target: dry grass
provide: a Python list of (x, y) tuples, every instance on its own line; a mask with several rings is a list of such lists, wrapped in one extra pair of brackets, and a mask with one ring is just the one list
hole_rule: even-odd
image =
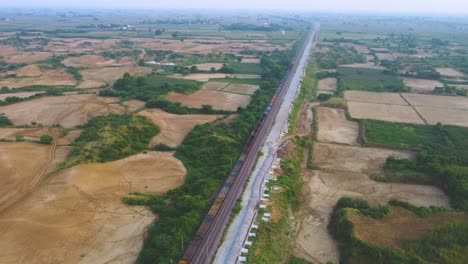
[(253, 95), (257, 89), (261, 88), (257, 85), (243, 84), (229, 84), (229, 85), (225, 87), (222, 91), (227, 92), (243, 94), (249, 95)]
[(375, 92), (357, 91), (345, 91), (344, 96), (348, 101), (359, 102), (363, 102), (379, 104), (403, 105), (407, 106), (408, 104), (399, 94), (395, 93), (379, 93)]
[(73, 76), (68, 73), (63, 69), (53, 69), (49, 70), (43, 71), (40, 75), (36, 77), (9, 78), (0, 80), (0, 86), (6, 86), (11, 88), (15, 88), (35, 85), (58, 86), (72, 86), (77, 84), (77, 82)]
[(9, 63), (29, 63), (33, 62), (47, 59), (53, 56), (53, 52), (22, 52), (18, 53), (8, 54), (4, 56), (4, 60)]
[(31, 92), (22, 92), (14, 93), (0, 94), (0, 100), (4, 100), (8, 97), (14, 97), (25, 98), (30, 97), (37, 94), (43, 93), (44, 92), (33, 91)]
[(75, 57), (70, 57), (63, 60), (63, 64), (67, 66), (78, 67), (100, 67), (109, 66), (116, 63), (116, 61), (111, 59), (107, 59), (101, 56), (97, 55), (83, 55), (85, 56)]
[(319, 80), (318, 85), (318, 89), (322, 91), (324, 90), (329, 91), (336, 91), (337, 87), (337, 79), (335, 78), (327, 78)]
[(464, 213), (460, 212), (440, 212), (434, 213), (429, 216), (424, 218), (420, 217), (409, 211), (400, 207), (391, 206), (389, 214), (381, 219), (376, 219), (358, 214), (356, 210), (350, 210), (348, 216), (353, 223), (356, 234), (359, 238), (374, 245), (383, 246), (389, 246), (400, 249), (402, 241), (411, 239), (415, 239), (432, 229), (451, 223), (458, 222), (464, 222), (468, 220), (468, 216)]
[(318, 114), (318, 134), (317, 136), (318, 140), (325, 142), (331, 142), (354, 145), (357, 144), (357, 141), (359, 133), (359, 127), (357, 123), (349, 121), (346, 118), (344, 110), (332, 108), (319, 107), (317, 108)]
[(178, 115), (165, 112), (159, 109), (147, 109), (140, 112), (139, 115), (145, 116), (147, 118), (161, 129), (161, 132), (157, 135), (150, 141), (150, 145), (153, 146), (159, 144), (164, 144), (174, 148), (181, 144), (188, 133), (192, 130), (195, 125), (200, 124), (211, 122), (221, 115)]
[(410, 106), (399, 105), (381, 104), (362, 102), (358, 102), (350, 101), (348, 103), (348, 107), (351, 117), (361, 119), (371, 119), (387, 121), (394, 122), (411, 123), (418, 124), (424, 124), (423, 120), (419, 117), (415, 110)]
[(464, 76), (463, 73), (460, 72), (452, 68), (436, 68), (436, 69), (442, 76), (455, 77), (460, 77)]

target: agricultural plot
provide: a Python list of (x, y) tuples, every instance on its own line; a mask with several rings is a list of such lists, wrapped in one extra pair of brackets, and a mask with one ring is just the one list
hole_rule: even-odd
[(137, 113), (140, 115), (145, 117), (159, 127), (161, 130), (150, 142), (150, 146), (161, 144), (164, 144), (170, 147), (175, 148), (180, 145), (189, 132), (192, 130), (195, 125), (202, 124), (214, 121), (217, 118), (222, 117), (219, 115), (199, 115), (195, 114), (185, 115), (178, 115), (165, 112), (159, 109), (147, 109)]
[(214, 109), (232, 111), (236, 111), (239, 106), (244, 108), (250, 103), (251, 97), (247, 95), (237, 94), (218, 91), (224, 88), (228, 84), (221, 82), (209, 82), (203, 87), (194, 93), (189, 95), (178, 93), (171, 92), (165, 98), (169, 100), (175, 102), (179, 102), (183, 105), (188, 107), (197, 108), (202, 108), (203, 105), (211, 105)]
[(298, 229), (293, 245), (293, 251), (294, 255), (309, 261), (318, 261), (322, 262), (331, 261), (338, 263), (339, 255), (335, 240), (331, 236), (327, 228), (332, 210), (338, 200), (343, 196), (348, 196), (367, 199), (373, 204), (386, 203), (389, 199), (394, 198), (407, 201), (420, 206), (448, 206), (449, 202), (448, 197), (439, 189), (429, 186), (409, 184), (392, 184), (376, 182), (370, 179), (369, 176), (381, 170), (387, 157), (392, 156), (403, 158), (410, 158), (414, 156), (412, 152), (338, 145), (323, 143), (316, 143), (314, 147), (313, 163), (322, 169), (304, 175), (303, 193), (305, 202), (298, 213)]
[(339, 109), (322, 107), (317, 107), (318, 115), (318, 129), (317, 140), (324, 142), (330, 142), (346, 144), (354, 145), (357, 144), (357, 141), (359, 133), (359, 127), (356, 122), (352, 122), (347, 120), (343, 109)]
[(187, 67), (197, 66), (198, 70), (206, 71), (210, 71), (213, 67), (215, 70), (219, 70), (223, 65), (223, 63), (202, 63), (198, 64), (194, 64)]
[(10, 88), (14, 88), (30, 86), (36, 85), (55, 86), (72, 86), (77, 84), (77, 80), (73, 76), (62, 69), (53, 69), (49, 70), (41, 71), (41, 74), (34, 77), (7, 78), (0, 80), (0, 86), (5, 86)]
[(379, 92), (387, 91), (389, 92), (393, 92), (404, 91), (404, 86), (402, 80), (396, 75), (387, 73), (383, 70), (364, 68), (340, 67), (336, 70), (340, 77), (342, 87), (338, 87), (344, 90), (378, 91)]
[(19, 52), (21, 53), (6, 54), (8, 55), (4, 56), (4, 60), (9, 63), (29, 63), (48, 59), (54, 55), (52, 52)]
[(112, 85), (114, 81), (122, 77), (127, 72), (132, 75), (143, 75), (152, 72), (152, 69), (147, 67), (142, 67), (131, 65), (119, 67), (108, 67), (92, 69), (81, 70), (80, 73), (83, 77), (83, 82), (78, 85), (77, 88), (85, 89), (94, 88), (98, 88), (104, 86)]
[(255, 64), (260, 63), (260, 59), (258, 58), (246, 58), (244, 57), (241, 62), (244, 63), (253, 63)]
[(64, 263), (103, 263), (115, 261), (128, 263), (134, 262), (142, 245), (147, 226), (157, 217), (146, 207), (132, 207), (122, 204), (122, 198), (132, 192), (139, 192), (161, 194), (180, 185), (186, 172), (183, 164), (169, 153), (150, 152), (146, 154), (139, 154), (122, 160), (101, 164), (83, 164), (63, 171), (49, 178), (35, 191), (0, 216), (2, 237), (0, 244), (3, 253), (0, 257), (2, 263), (22, 262), (35, 263), (49, 263), (53, 261)]
[(318, 81), (318, 88), (319, 92), (322, 91), (336, 91), (337, 87), (337, 82), (336, 78), (326, 78)]
[(440, 73), (443, 76), (452, 77), (460, 77), (464, 76), (463, 73), (460, 72), (452, 68), (436, 68), (436, 71)]
[(233, 83), (228, 85), (221, 90), (224, 92), (228, 92), (238, 94), (253, 95), (257, 89), (261, 88), (257, 85), (245, 84), (239, 84)]
[(444, 87), (444, 84), (436, 80), (429, 80), (423, 79), (409, 78), (403, 77), (403, 81), (406, 86), (411, 87), (413, 92), (422, 93), (430, 93), (437, 87)]
[(373, 63), (355, 63), (351, 64), (348, 64), (340, 65), (340, 67), (359, 68), (370, 69), (384, 70), (385, 68), (385, 67), (378, 65), (377, 65)]
[(417, 113), (411, 106), (399, 105), (383, 104), (364, 102), (359, 102), (351, 101), (347, 103), (351, 117), (361, 119), (371, 119), (387, 121), (394, 122), (398, 122), (420, 124), (424, 124), (424, 122)]
[(117, 63), (116, 60), (104, 58), (104, 57), (97, 55), (83, 55), (85, 56), (75, 57), (71, 57), (67, 58), (62, 62), (65, 66), (78, 67), (101, 67), (110, 66)]
[(86, 94), (81, 95), (69, 95), (50, 97), (43, 97), (36, 99), (5, 106), (0, 106), (0, 113), (4, 113), (15, 125), (29, 125), (34, 122), (48, 126), (59, 124), (67, 128), (71, 128), (85, 123), (92, 117), (99, 115), (104, 115), (108, 113), (125, 113), (125, 107), (113, 103), (117, 102), (118, 98), (104, 97), (100, 97), (96, 95)]
[(400, 94), (394, 93), (377, 93), (373, 92), (355, 91), (345, 91), (344, 94), (345, 99), (352, 102), (365, 102), (370, 103), (381, 104), (402, 105), (407, 106), (408, 104), (403, 98)]
[(235, 74), (215, 73), (208, 74), (202, 73), (197, 73), (193, 74), (189, 74), (187, 75), (176, 74), (169, 76), (171, 77), (184, 79), (188, 80), (192, 80), (205, 82), (211, 80), (209, 79), (228, 78), (251, 79), (260, 79), (261, 77), (260, 75), (252, 74)]
[(4, 100), (8, 97), (29, 98), (27, 97), (35, 96), (33, 95), (44, 93), (42, 92), (36, 92), (32, 91), (34, 92), (22, 92), (12, 93), (0, 94), (0, 100)]

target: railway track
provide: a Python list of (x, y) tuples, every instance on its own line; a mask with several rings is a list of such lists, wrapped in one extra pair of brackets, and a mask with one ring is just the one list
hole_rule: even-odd
[(219, 244), (233, 208), (236, 202), (242, 193), (244, 185), (248, 178), (251, 172), (259, 150), (263, 144), (283, 100), (288, 88), (291, 84), (299, 65), (299, 63), (304, 54), (308, 43), (312, 42), (315, 35), (316, 29), (312, 29), (308, 34), (285, 77), (273, 96), (269, 105), (257, 123), (243, 148), (240, 156), (230, 173), (224, 185), (218, 194), (211, 208), (184, 252), (178, 264), (197, 263), (204, 264), (210, 263), (217, 250)]

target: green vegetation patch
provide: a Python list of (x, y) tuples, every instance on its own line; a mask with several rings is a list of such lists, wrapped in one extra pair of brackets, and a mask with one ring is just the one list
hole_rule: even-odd
[(0, 115), (0, 127), (4, 127), (11, 126), (13, 125), (12, 121), (7, 117), (3, 115)]
[(238, 84), (246, 84), (257, 85), (261, 85), (263, 81), (260, 79), (253, 79), (235, 78), (212, 78), (208, 80), (211, 82), (224, 82)]
[(361, 123), (365, 143), (394, 147), (420, 148), (415, 160), (408, 160), (391, 157), (387, 159), (383, 174), (379, 175), (374, 179), (384, 181), (397, 181), (433, 184), (443, 189), (451, 199), (452, 205), (456, 208), (464, 210), (468, 210), (468, 136), (468, 128), (444, 125), (439, 125), (430, 126), (407, 124), (400, 124), (388, 122), (366, 120)]
[(226, 73), (248, 74), (257, 74), (259, 75), (263, 73), (262, 67), (257, 63), (247, 63), (235, 62), (231, 62), (226, 64), (219, 70), (219, 72)]
[(395, 74), (388, 71), (381, 70), (377, 69), (359, 68), (345, 67), (340, 67), (337, 69), (338, 77), (338, 91), (342, 92), (346, 90), (355, 90), (379, 92), (406, 92), (410, 90), (404, 86), (401, 78)]
[(366, 63), (366, 58), (364, 55), (360, 54), (353, 48), (349, 48), (337, 45), (328, 48), (331, 49), (325, 52), (319, 52), (314, 55), (318, 66), (323, 69), (333, 69), (340, 65), (346, 64), (361, 63)]
[(137, 153), (146, 149), (151, 138), (159, 132), (159, 128), (150, 122), (145, 118), (141, 116), (108, 114), (107, 116), (98, 116), (93, 118), (79, 129), (84, 129), (80, 136), (71, 144), (76, 147), (72, 151), (71, 156), (64, 165), (71, 166), (79, 163), (92, 162), (106, 162), (121, 159)]
[[(430, 217), (436, 213), (444, 213), (449, 209), (438, 207), (419, 207), (397, 200), (390, 200), (389, 205), (377, 206), (370, 206), (365, 200), (359, 199), (354, 199), (345, 197), (339, 200), (333, 211), (329, 226), (329, 230), (337, 241), (340, 252), (340, 263), (441, 263), (458, 263), (457, 261), (464, 259), (468, 256), (468, 223), (458, 221), (465, 216), (460, 213), (448, 212), (444, 221), (421, 236), (414, 239), (400, 241), (398, 249), (389, 245), (387, 246), (381, 246), (375, 245), (361, 239), (355, 231), (355, 223), (350, 219), (352, 214), (356, 213), (365, 218), (367, 217), (377, 219), (374, 221), (387, 221), (383, 218), (390, 213), (390, 210), (394, 210), (399, 207), (412, 212), (414, 218), (426, 218), (425, 221), (431, 221)], [(412, 221), (407, 218), (406, 221)]]

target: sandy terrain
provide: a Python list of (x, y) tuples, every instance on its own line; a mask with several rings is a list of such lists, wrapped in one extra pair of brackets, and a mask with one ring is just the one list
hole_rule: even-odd
[(423, 120), (419, 117), (415, 110), (411, 106), (380, 104), (361, 102), (354, 102), (350, 101), (352, 102), (348, 102), (348, 107), (351, 117), (361, 119), (371, 119), (387, 121), (396, 122), (409, 123), (420, 124), (424, 124)]
[(67, 128), (75, 127), (86, 122), (91, 118), (98, 115), (103, 115), (109, 113), (125, 113), (125, 108), (117, 104), (110, 104), (119, 100), (117, 98), (105, 97), (101, 97), (91, 94), (83, 94), (81, 95), (70, 95), (50, 97), (43, 97), (10, 105), (0, 107), (0, 113), (4, 113), (16, 125), (27, 125), (34, 121), (48, 126), (58, 123)]
[(388, 215), (381, 219), (376, 219), (369, 217), (365, 217), (359, 214), (354, 210), (349, 213), (349, 218), (355, 225), (355, 230), (360, 239), (379, 246), (389, 246), (400, 249), (402, 240), (416, 239), (428, 231), (437, 227), (456, 222), (464, 222), (468, 220), (468, 215), (462, 212), (438, 212), (426, 217), (419, 217), (411, 212), (400, 207), (390, 206), (391, 209)]
[(347, 120), (343, 109), (339, 109), (322, 107), (317, 107), (318, 115), (318, 131), (317, 140), (325, 142), (332, 142), (345, 144), (356, 145), (359, 133), (359, 126), (356, 122), (352, 122)]
[(425, 93), (429, 93), (433, 91), (435, 87), (443, 87), (444, 85), (440, 82), (436, 80), (429, 80), (412, 78), (408, 78), (404, 77), (403, 81), (405, 85), (412, 88), (412, 91), (416, 92)]
[(364, 102), (380, 104), (406, 105), (407, 107), (408, 103), (397, 93), (385, 93), (358, 91), (345, 91), (344, 96), (348, 101), (359, 102)]
[(53, 53), (49, 52), (21, 52), (19, 53), (9, 54), (4, 56), (4, 60), (9, 63), (25, 63), (38, 61), (47, 59), (53, 56)]
[(0, 215), (0, 246), (2, 250), (0, 257), (0, 263), (131, 263), (135, 261), (143, 242), (143, 237), (147, 226), (157, 218), (149, 209), (142, 207), (131, 207), (123, 204), (121, 198), (131, 192), (139, 192), (161, 194), (180, 185), (186, 172), (181, 162), (173, 157), (171, 153), (149, 152), (145, 154), (139, 154), (122, 160), (101, 164), (85, 164), (70, 168), (48, 178), (36, 191)]
[(260, 79), (261, 77), (260, 75), (244, 74), (235, 74), (215, 73), (210, 74), (200, 73), (193, 73), (195, 74), (190, 74), (186, 75), (176, 74), (169, 76), (170, 77), (200, 81), (205, 82), (213, 78), (224, 78), (229, 77), (233, 78), (238, 77), (236, 78), (251, 79)]
[(449, 205), (448, 197), (436, 187), (407, 184), (381, 183), (369, 179), (369, 175), (380, 171), (387, 157), (391, 155), (395, 155), (404, 158), (410, 158), (414, 154), (409, 152), (328, 144), (316, 143), (313, 156), (314, 164), (320, 167), (320, 171), (307, 171), (304, 177), (303, 196), (303, 205), (296, 217), (299, 223), (296, 237), (293, 247), (293, 253), (298, 256), (310, 261), (323, 263), (327, 261), (338, 263), (339, 254), (335, 242), (328, 232), (327, 227), (332, 209), (341, 196), (348, 196), (368, 199), (372, 204), (385, 203), (392, 198), (396, 198), (407, 201), (420, 206), (427, 206), (432, 205), (445, 206)]
[(380, 69), (385, 69), (385, 67), (378, 65), (376, 65), (372, 62), (368, 62), (370, 63), (356, 63), (350, 64), (340, 65), (340, 67), (344, 67), (361, 68)]
[(462, 77), (464, 74), (452, 68), (436, 68), (436, 69), (441, 75), (451, 77)]
[(108, 59), (98, 55), (83, 55), (85, 56), (75, 57), (69, 57), (63, 60), (63, 64), (67, 66), (78, 67), (100, 67), (109, 66), (115, 63), (116, 63), (116, 61), (111, 59)]
[(411, 105), (416, 106), (421, 106), (438, 108), (461, 109), (468, 110), (468, 97), (460, 96), (453, 96), (433, 95), (413, 94), (409, 94), (405, 93), (402, 94)]
[[(43, 180), (46, 175), (58, 167), (61, 162), (65, 160), (68, 155), (70, 147), (61, 147), (57, 148), (52, 145), (48, 145), (25, 142), (4, 142), (0, 144), (0, 161), (2, 165), (0, 167), (1, 182), (0, 187), (0, 212), (25, 195), (36, 184)], [(5, 131), (0, 131), (3, 135)]]
[(260, 63), (260, 59), (258, 58), (246, 58), (244, 57), (241, 62), (244, 63)]
[(25, 98), (33, 96), (33, 95), (42, 93), (44, 92), (33, 91), (31, 92), (24, 92), (12, 93), (0, 94), (0, 100), (4, 100), (8, 97), (14, 97)]
[(9, 78), (0, 81), (0, 86), (6, 86), (10, 88), (15, 88), (36, 85), (58, 86), (62, 85), (67, 86), (72, 86), (77, 84), (76, 79), (72, 75), (68, 73), (63, 69), (52, 69), (44, 71), (40, 76), (36, 77)]
[(201, 70), (205, 71), (209, 71), (212, 69), (210, 68), (215, 68), (216, 70), (220, 69), (223, 65), (223, 63), (199, 63), (201, 64), (196, 64), (188, 66), (188, 67), (197, 66), (198, 69)]
[(84, 82), (79, 85), (78, 88), (86, 89), (91, 88), (97, 88), (106, 85), (111, 85), (115, 81), (120, 78), (122, 78), (123, 74), (127, 72), (132, 75), (142, 75), (150, 73), (152, 70), (151, 68), (134, 66), (128, 65), (130, 66), (116, 67), (111, 67), (92, 69), (87, 69), (79, 72), (83, 75)]
[(318, 89), (321, 90), (336, 91), (337, 87), (337, 79), (335, 78), (326, 78), (318, 81)]
[(200, 124), (211, 122), (217, 118), (222, 116), (218, 115), (178, 115), (165, 112), (159, 109), (147, 109), (140, 112), (139, 115), (145, 116), (147, 118), (161, 129), (161, 132), (150, 140), (150, 145), (153, 146), (159, 144), (164, 144), (174, 148), (181, 144), (188, 133), (192, 130), (195, 125)]
[(204, 105), (211, 105), (215, 109), (225, 110), (232, 111), (236, 111), (239, 106), (244, 108), (251, 102), (251, 97), (247, 95), (236, 94), (219, 91), (218, 90), (225, 87), (227, 83), (219, 82), (209, 82), (199, 90), (192, 94), (188, 95), (177, 93), (172, 92), (167, 95), (166, 98), (167, 99), (174, 102), (179, 102), (183, 105), (189, 107), (200, 108)]
[(227, 92), (243, 94), (249, 95), (253, 95), (257, 89), (261, 88), (257, 85), (245, 84), (238, 84), (232, 83), (234, 84), (229, 84), (229, 85), (222, 89), (222, 91)]

